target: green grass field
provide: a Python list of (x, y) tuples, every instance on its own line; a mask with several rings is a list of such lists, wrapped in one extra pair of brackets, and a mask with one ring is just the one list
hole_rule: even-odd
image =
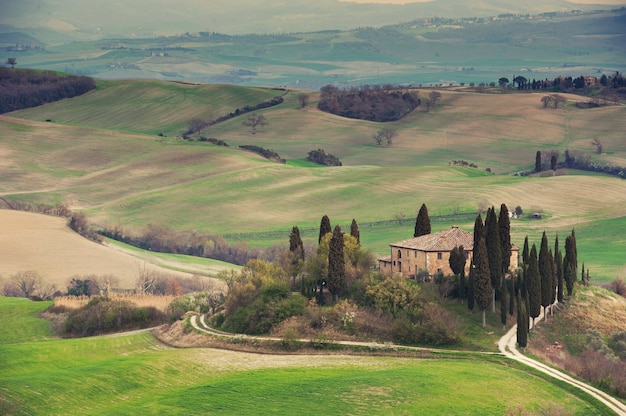
[(458, 414), (467, 415), (500, 414), (522, 406), (527, 410), (539, 411), (560, 403), (557, 407), (575, 415), (611, 414), (588, 397), (506, 360), (498, 358), (472, 359), (422, 359), (333, 355), (317, 356), (281, 355), (260, 355), (210, 349), (170, 349), (159, 343), (148, 333), (79, 339), (51, 339), (46, 323), (34, 316), (50, 304), (0, 297), (0, 316), (11, 318), (4, 321), (3, 330), (14, 335), (0, 342), (0, 405), (4, 414), (74, 414), (78, 415), (203, 414), (273, 414), (297, 411), (303, 415), (326, 414)]
[[(510, 173), (533, 168), (536, 151), (568, 150), (589, 153), (596, 164), (626, 166), (626, 145), (621, 134), (626, 128), (623, 106), (581, 110), (571, 105), (555, 111), (541, 108), (540, 94), (480, 94), (443, 90), (441, 103), (430, 114), (418, 109), (400, 121), (384, 125), (398, 130), (393, 146), (377, 146), (371, 136), (382, 125), (323, 114), (312, 105), (300, 110), (297, 101), (298, 92), (288, 92), (282, 105), (261, 111), (270, 123), (253, 136), (242, 124), (242, 116), (204, 130), (203, 135), (224, 140), (230, 148), (201, 143), (154, 136), (157, 131), (177, 132), (186, 127), (186, 121), (204, 112), (218, 112), (275, 95), (278, 91), (237, 87), (192, 85), (149, 81), (98, 81), (98, 89), (81, 97), (10, 114), (23, 119), (0, 118), (0, 151), (7, 157), (0, 174), (7, 198), (36, 203), (64, 203), (86, 212), (91, 220), (102, 226), (119, 226), (132, 231), (153, 224), (214, 235), (248, 233), (318, 227), (321, 217), (328, 214), (333, 224), (349, 224), (354, 217), (359, 223), (415, 217), (417, 208), (424, 202), (432, 215), (477, 211), (478, 207), (505, 204), (512, 210), (519, 205), (526, 213), (543, 212), (543, 221), (513, 220), (512, 226), (513, 243), (521, 245), (526, 235), (538, 242), (543, 231), (564, 236), (575, 227), (578, 231), (580, 261), (589, 264), (594, 282), (606, 282), (623, 273), (625, 241), (618, 231), (626, 214), (626, 181), (614, 177), (563, 170), (556, 176), (518, 177)], [(362, 229), (364, 247), (385, 256), (389, 243), (411, 237), (412, 224)], [(339, 157), (345, 166), (337, 168), (318, 167), (303, 161), (309, 151), (321, 148)], [(257, 155), (236, 149), (245, 143), (275, 150), (289, 162), (285, 165), (270, 162)], [(244, 242), (258, 247), (288, 242), (262, 236)], [(596, 155), (590, 141), (600, 136), (606, 152)], [(463, 159), (479, 166), (472, 168), (450, 166), (450, 161)], [(437, 224), (440, 230), (455, 224), (470, 230), (474, 221)], [(311, 92), (312, 104), (318, 96)], [(578, 98), (569, 94), (570, 103)], [(484, 172), (489, 167), (495, 174)]]

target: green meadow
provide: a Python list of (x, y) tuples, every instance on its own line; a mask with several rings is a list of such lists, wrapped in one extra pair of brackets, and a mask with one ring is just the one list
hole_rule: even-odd
[(0, 404), (3, 413), (16, 415), (49, 414), (104, 415), (176, 414), (187, 415), (214, 414), (273, 414), (297, 411), (303, 415), (326, 414), (461, 414), (465, 415), (502, 414), (508, 409), (540, 410), (545, 409), (562, 409), (573, 415), (612, 414), (588, 396), (502, 358), (490, 357), (469, 359), (429, 359), (336, 355), (260, 355), (223, 350), (191, 348), (173, 349), (162, 345), (149, 333), (74, 339), (55, 339), (49, 331), (46, 322), (36, 317), (49, 303), (33, 303), (24, 299), (0, 298), (0, 315), (4, 317), (3, 331), (13, 335), (0, 341)]
[[(626, 214), (626, 181), (617, 177), (565, 169), (522, 177), (513, 173), (533, 170), (536, 152), (558, 151), (562, 160), (565, 149), (587, 155), (598, 165), (626, 166), (626, 145), (622, 133), (626, 128), (623, 105), (581, 110), (572, 104), (581, 97), (567, 94), (568, 104), (557, 110), (541, 108), (540, 94), (477, 94), (469, 90), (443, 89), (441, 102), (431, 113), (419, 108), (400, 121), (382, 124), (343, 118), (320, 112), (315, 105), (319, 95), (310, 91), (311, 105), (301, 109), (298, 103), (299, 92), (217, 85), (195, 85), (144, 80), (140, 81), (98, 81), (98, 88), (84, 96), (13, 113), (0, 119), (0, 149), (6, 161), (0, 174), (6, 199), (49, 204), (63, 203), (85, 212), (96, 225), (121, 227), (127, 232), (138, 232), (150, 224), (214, 235), (228, 235), (231, 242), (257, 246), (286, 245), (292, 225), (314, 230), (325, 213), (333, 224), (348, 225), (354, 217), (358, 223), (388, 222), (361, 230), (364, 247), (380, 256), (388, 254), (388, 243), (412, 237), (415, 212), (425, 202), (432, 216), (459, 214), (459, 219), (434, 220), (434, 228), (440, 231), (455, 224), (469, 230), (479, 209), (506, 204), (510, 211), (520, 205), (526, 214), (541, 213), (543, 220), (512, 219), (513, 243), (521, 246), (525, 236), (538, 243), (544, 229), (552, 240), (558, 232), (562, 242), (574, 227), (577, 232), (580, 260), (590, 268), (593, 282), (606, 282), (623, 275), (626, 244), (621, 232)], [(251, 105), (278, 94), (284, 94), (285, 103), (260, 111), (269, 123), (253, 135), (243, 124), (243, 115), (205, 129), (201, 135), (226, 141), (228, 147), (178, 139), (192, 117), (217, 117), (247, 104)], [(320, 148), (340, 158), (343, 167), (320, 167), (304, 161), (308, 152)], [(254, 145), (274, 150), (287, 160), (286, 164), (272, 163), (253, 153), (237, 149), (241, 145)], [(391, 146), (377, 146), (372, 136), (381, 127), (391, 127), (398, 131)], [(604, 153), (596, 154), (592, 139), (601, 138)], [(455, 159), (476, 164), (477, 168), (454, 166)], [(308, 235), (304, 241), (313, 242), (316, 235)], [(415, 90), (425, 98), (429, 90)], [(284, 238), (269, 232), (284, 232)]]

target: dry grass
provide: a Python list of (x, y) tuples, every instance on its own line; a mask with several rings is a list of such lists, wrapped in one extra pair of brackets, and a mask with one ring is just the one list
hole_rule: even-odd
[[(30, 270), (38, 272), (47, 282), (55, 284), (58, 289), (65, 290), (70, 278), (74, 276), (105, 275), (113, 275), (119, 279), (120, 288), (127, 289), (134, 288), (136, 279), (145, 262), (135, 257), (120, 252), (83, 238), (67, 227), (65, 219), (38, 214), (0, 209), (0, 256), (3, 260), (0, 264), (0, 276), (8, 277), (21, 271)], [(162, 269), (166, 273), (175, 276), (191, 276), (184, 273), (178, 273)]]
[[(163, 312), (166, 312), (169, 305), (176, 296), (170, 295), (158, 295), (136, 294), (129, 295), (127, 294), (114, 294), (109, 296), (110, 299), (118, 301), (127, 301), (132, 303), (138, 307), (153, 307)], [(77, 309), (83, 307), (90, 301), (92, 297), (86, 296), (63, 296), (54, 298), (54, 306), (60, 306), (69, 309)]]

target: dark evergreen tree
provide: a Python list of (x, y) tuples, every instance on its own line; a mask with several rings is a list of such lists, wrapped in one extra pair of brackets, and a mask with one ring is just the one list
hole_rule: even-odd
[(563, 274), (568, 296), (572, 294), (577, 277), (577, 262), (575, 248), (575, 238), (571, 235), (566, 238), (565, 243), (565, 254), (563, 260)]
[(491, 280), (492, 294), (492, 313), (496, 312), (495, 302), (496, 298), (496, 291), (500, 289), (502, 282), (502, 256), (500, 239), (497, 218), (495, 212), (495, 208), (492, 207), (488, 210), (485, 222), (485, 234)]
[(304, 248), (299, 229), (297, 226), (294, 226), (290, 235), (290, 246), (289, 250), (296, 255), (297, 258), (304, 260)]
[(469, 272), (467, 287), (468, 310), (473, 311), (474, 305), (474, 274), (473, 259), (472, 259)]
[(300, 273), (305, 257), (304, 247), (303, 244), (298, 227), (294, 226), (290, 235), (290, 248), (289, 248), (291, 256), (292, 273), (294, 276)]
[(542, 237), (538, 260), (541, 283), (541, 305), (544, 310), (544, 319), (547, 319), (547, 307), (551, 304), (552, 298), (552, 285), (554, 280), (553, 275), (553, 261), (551, 257), (548, 245), (547, 235), (544, 230)]
[(526, 236), (524, 242), (522, 253), (522, 260), (524, 264), (528, 264), (529, 260), (529, 245), (528, 236)]
[(463, 245), (453, 248), (450, 253), (449, 262), (450, 267), (455, 275), (459, 276), (459, 296), (462, 300), (464, 298), (465, 290), (465, 266), (466, 260)]
[(476, 303), (482, 311), (482, 324), (483, 328), (486, 327), (486, 323), (485, 312), (492, 300), (491, 284), (489, 262), (485, 240), (484, 238), (480, 238), (478, 245), (474, 245), (474, 257), (473, 261), (474, 271), (474, 298)]
[(537, 151), (536, 155), (535, 168), (535, 172), (541, 172), (542, 168), (542, 159), (541, 152), (539, 151)]
[(503, 279), (500, 294), (500, 315), (502, 324), (504, 329), (506, 328), (507, 316), (508, 302), (508, 291), (507, 287), (506, 280)]
[(422, 204), (418, 213), (415, 226), (414, 237), (417, 237), (429, 234), (431, 233), (431, 224), (426, 205)]
[(523, 350), (527, 346), (528, 332), (528, 321), (529, 323), (528, 314), (526, 308), (526, 304), (521, 297), (521, 292), (517, 298), (517, 343), (519, 347)]
[(360, 246), (360, 233), (358, 225), (355, 219), (353, 219), (351, 224), (351, 228), (350, 235), (356, 239), (358, 245)]
[(335, 301), (337, 300), (339, 295), (344, 291), (346, 285), (345, 272), (344, 243), (343, 234), (339, 225), (334, 228), (332, 237), (330, 241), (328, 263), (328, 273), (327, 286)]
[(556, 274), (557, 282), (557, 301), (562, 304), (563, 301), (564, 280), (563, 273), (563, 260), (561, 251), (559, 249), (555, 257)]
[(513, 316), (515, 312), (515, 303), (516, 291), (515, 289), (517, 277), (517, 273), (511, 274), (511, 278), (508, 282), (509, 298), (509, 315)]
[(473, 238), (474, 246), (474, 250), (480, 239), (485, 237), (484, 230), (485, 232), (483, 221), (481, 216), (480, 214), (476, 217), (474, 225), (474, 234)]
[(534, 320), (540, 315), (541, 309), (541, 279), (538, 262), (537, 250), (534, 242), (530, 252), (528, 268), (527, 270), (528, 276), (528, 285), (529, 315), (532, 319), (534, 328)]
[(324, 236), (328, 233), (332, 232), (331, 224), (328, 216), (324, 215), (321, 220), (318, 242), (318, 244), (319, 244)]
[(510, 232), (510, 221), (509, 212), (507, 207), (504, 203), (501, 204), (498, 221), (498, 227), (501, 246), (502, 268), (502, 276), (505, 276), (509, 270), (511, 259), (512, 250)]

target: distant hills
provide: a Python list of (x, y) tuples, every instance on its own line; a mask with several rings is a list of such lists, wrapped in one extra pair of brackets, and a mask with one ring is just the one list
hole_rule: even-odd
[(21, 0), (3, 2), (0, 6), (0, 24), (10, 29), (46, 37), (42, 41), (49, 44), (67, 36), (78, 40), (97, 39), (113, 37), (145, 37), (204, 31), (232, 34), (257, 33), (280, 33), (303, 32), (334, 29), (346, 30), (366, 26), (383, 26), (425, 17), (457, 17), (488, 16), (509, 13), (534, 14), (552, 11), (605, 9), (616, 7), (616, 0), (605, 0), (608, 5), (592, 4), (581, 4), (560, 0), (514, 2), (501, 0), (473, 1), (457, 0), (437, 0), (399, 5), (369, 3), (365, 4), (333, 0), (320, 0), (313, 2), (306, 0), (277, 1), (237, 0), (217, 3), (198, 0), (181, 0), (174, 2), (156, 2), (152, 0), (136, 0), (131, 2), (119, 0), (95, 0), (87, 2), (79, 0)]

